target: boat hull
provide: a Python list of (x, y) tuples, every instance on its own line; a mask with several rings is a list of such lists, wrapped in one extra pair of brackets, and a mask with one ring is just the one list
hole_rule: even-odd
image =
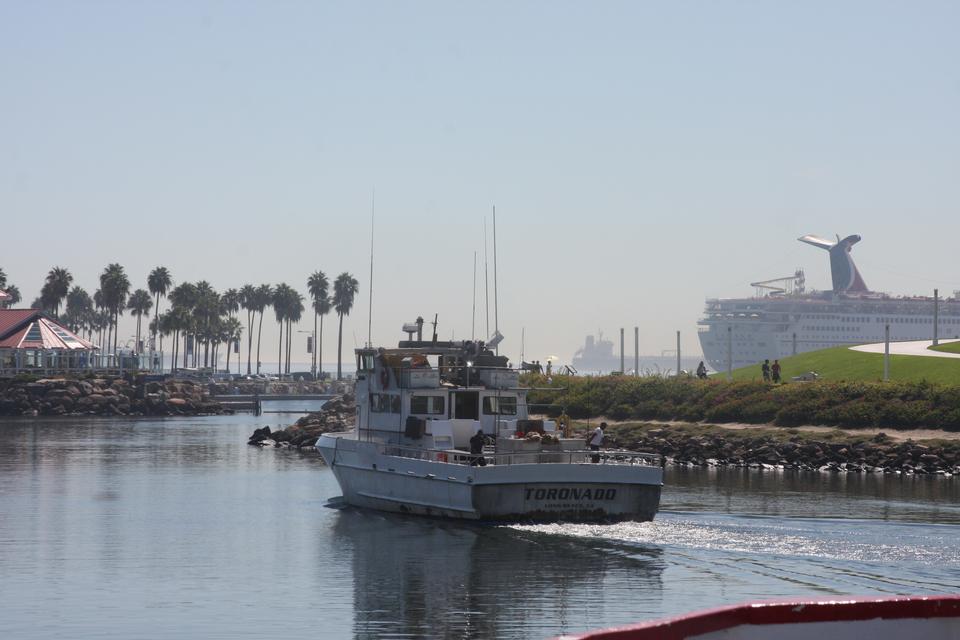
[(346, 504), (385, 511), (465, 520), (499, 522), (594, 522), (627, 520), (652, 521), (658, 508), (662, 483), (662, 469), (653, 466), (580, 463), (518, 464), (477, 467), (464, 464), (398, 457), (380, 453), (375, 444), (323, 436), (316, 446), (336, 476)]
[(557, 640), (673, 640), (697, 638), (703, 640), (759, 640), (773, 637), (783, 640), (869, 638), (873, 640), (900, 640), (907, 638), (955, 640), (960, 637), (960, 596), (954, 595), (934, 596), (898, 596), (879, 598), (862, 598), (840, 597), (827, 599), (762, 601), (703, 611), (673, 618), (567, 636)]

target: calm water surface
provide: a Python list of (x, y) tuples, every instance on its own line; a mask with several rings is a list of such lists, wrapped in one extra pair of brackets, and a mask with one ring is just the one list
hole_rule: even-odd
[(332, 475), (315, 456), (249, 447), (244, 443), (254, 427), (291, 422), (293, 415), (170, 419), (21, 419), (0, 421), (0, 638), (345, 638), (418, 637), (513, 638), (542, 637), (651, 618), (749, 599), (804, 595), (960, 592), (960, 479), (781, 473), (734, 470), (668, 469), (661, 513), (655, 522), (604, 526), (564, 525), (497, 527), (469, 526), (324, 507), (326, 498), (340, 493)]

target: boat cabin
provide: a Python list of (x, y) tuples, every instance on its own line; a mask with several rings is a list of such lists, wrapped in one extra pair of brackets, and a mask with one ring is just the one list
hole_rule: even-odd
[(433, 449), (469, 449), (469, 441), (479, 430), (494, 438), (507, 438), (530, 430), (555, 431), (553, 421), (530, 421), (526, 390), (518, 386), (518, 372), (510, 367), (505, 356), (497, 356), (481, 341), (465, 341), (449, 342), (410, 340), (400, 342), (396, 349), (372, 348), (357, 349), (356, 424), (359, 439), (369, 438), (389, 443)]

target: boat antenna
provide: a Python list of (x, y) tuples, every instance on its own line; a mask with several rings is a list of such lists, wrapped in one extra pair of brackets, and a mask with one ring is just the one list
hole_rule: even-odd
[(432, 342), (436, 344), (438, 337), (437, 333), (438, 319), (438, 313), (435, 313), (435, 318), (432, 323), (433, 327)]
[(520, 357), (521, 368), (522, 368), (524, 361), (525, 337), (525, 327), (522, 327), (521, 338), (521, 359)]
[(472, 309), (471, 340), (475, 342), (476, 303), (476, 281), (477, 259), (477, 252), (474, 250), (473, 261), (473, 286)]
[[(493, 248), (494, 270), (494, 328), (495, 334), (499, 334), (498, 325), (498, 305), (497, 282), (497, 260), (496, 209), (494, 204), (493, 209)], [(495, 347), (497, 356), (499, 354), (499, 346), (498, 343)]]
[(491, 334), (490, 332), (489, 309), (489, 287), (488, 270), (487, 247), (487, 226), (486, 219), (484, 216), (484, 248), (485, 292), (486, 327), (486, 334), (488, 341)]
[(371, 229), (370, 252), (370, 267), (368, 317), (368, 334), (367, 347), (372, 347), (372, 305), (373, 287), (374, 243), (375, 202), (375, 186), (372, 191), (371, 214)]

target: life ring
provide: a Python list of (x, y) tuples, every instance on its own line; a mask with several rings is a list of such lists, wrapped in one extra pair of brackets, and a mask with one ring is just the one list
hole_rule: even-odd
[(380, 378), (381, 386), (385, 389), (389, 387), (389, 371), (385, 368), (381, 369)]

